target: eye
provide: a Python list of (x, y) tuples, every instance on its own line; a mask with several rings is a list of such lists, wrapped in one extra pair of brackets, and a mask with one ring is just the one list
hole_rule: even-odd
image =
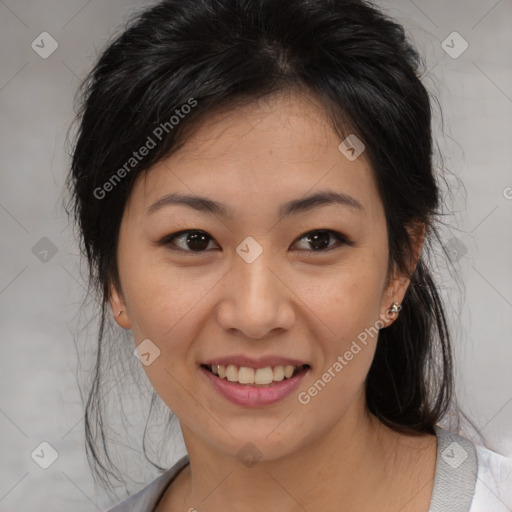
[[(340, 245), (353, 245), (353, 242), (344, 235), (336, 231), (330, 230), (315, 230), (302, 235), (298, 240), (305, 240), (309, 246), (314, 248), (312, 251), (307, 249), (298, 249), (302, 251), (304, 250), (308, 252), (328, 252)], [(329, 244), (329, 239), (331, 239), (333, 238), (339, 243)]]
[[(214, 239), (210, 235), (203, 231), (197, 230), (186, 230), (165, 236), (159, 243), (163, 245), (175, 245), (172, 249), (180, 252), (197, 253), (205, 252), (209, 245), (209, 242)], [(353, 245), (353, 242), (349, 240), (346, 236), (338, 232), (331, 230), (315, 230), (304, 234), (297, 240), (305, 240), (313, 250), (307, 248), (298, 250), (309, 252), (328, 252), (340, 245)], [(332, 239), (336, 240), (334, 244), (329, 244)], [(180, 247), (176, 242), (184, 244)]]
[(182, 252), (193, 252), (198, 253), (205, 252), (205, 250), (208, 246), (208, 240), (213, 239), (206, 232), (198, 230), (187, 230), (169, 235), (163, 238), (160, 243), (164, 245), (176, 245), (174, 241), (178, 240), (185, 244), (185, 248), (179, 247), (176, 249), (172, 249)]

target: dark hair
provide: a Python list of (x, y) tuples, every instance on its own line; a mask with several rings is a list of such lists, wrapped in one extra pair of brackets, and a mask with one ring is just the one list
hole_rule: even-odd
[[(79, 127), (67, 184), (72, 196), (67, 208), (80, 230), (81, 248), (88, 260), (90, 288), (101, 296), (97, 357), (93, 383), (87, 399), (85, 422), (88, 458), (98, 475), (113, 474), (102, 420), (100, 388), (105, 333), (111, 315), (106, 315), (110, 283), (119, 286), (116, 258), (117, 239), (123, 210), (135, 180), (151, 166), (183, 145), (196, 126), (215, 110), (230, 109), (280, 91), (295, 91), (319, 99), (341, 140), (353, 132), (363, 141), (385, 210), (388, 232), (390, 270), (407, 271), (412, 252), (412, 238), (408, 228), (418, 222), (426, 224), (426, 240), (396, 321), (380, 332), (375, 356), (366, 381), (366, 398), (369, 411), (390, 428), (407, 433), (435, 433), (433, 427), (445, 415), (454, 397), (451, 346), (444, 306), (426, 261), (433, 240), (441, 241), (436, 226), (442, 205), (438, 178), (434, 173), (430, 96), (420, 79), (421, 58), (406, 39), (404, 29), (367, 0), (166, 0), (138, 14), (103, 52), (95, 66), (82, 85), (81, 107), (77, 117)], [(150, 136), (155, 146), (144, 158), (132, 162), (133, 152), (147, 143)], [(98, 426), (102, 441), (101, 449), (96, 443), (92, 428)], [(106, 466), (100, 458), (99, 449), (104, 451)]]

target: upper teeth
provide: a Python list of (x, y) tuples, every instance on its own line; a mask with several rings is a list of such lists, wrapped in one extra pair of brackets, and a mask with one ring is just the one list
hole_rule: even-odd
[(242, 384), (269, 384), (275, 381), (281, 381), (285, 378), (290, 378), (297, 367), (289, 365), (285, 366), (281, 365), (256, 369), (247, 367), (238, 367), (231, 364), (229, 365), (210, 365), (211, 371), (221, 378), (227, 378), (228, 381), (234, 382), (238, 382)]

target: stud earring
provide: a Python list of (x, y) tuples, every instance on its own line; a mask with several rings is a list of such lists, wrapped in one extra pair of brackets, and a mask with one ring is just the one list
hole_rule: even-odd
[(117, 313), (117, 317), (119, 317), (121, 315), (122, 311), (120, 311)]
[(394, 302), (391, 307), (388, 311), (388, 313), (393, 314), (398, 313), (401, 309), (401, 305), (398, 303)]

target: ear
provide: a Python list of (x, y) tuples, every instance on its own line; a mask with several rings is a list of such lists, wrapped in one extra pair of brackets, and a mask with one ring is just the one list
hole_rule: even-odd
[(402, 304), (406, 292), (410, 284), (410, 277), (414, 272), (419, 260), (426, 232), (426, 225), (422, 222), (416, 221), (407, 226), (407, 230), (411, 238), (412, 246), (412, 253), (407, 264), (407, 271), (397, 271), (390, 277), (389, 282), (383, 297), (383, 301), (381, 309), (381, 319), (386, 327), (395, 321), (398, 315), (389, 313), (389, 309), (393, 303)]
[(112, 310), (114, 318), (117, 324), (121, 327), (125, 329), (131, 329), (131, 323), (128, 314), (126, 306), (121, 293), (118, 292), (114, 284), (111, 284), (110, 289), (110, 295), (109, 300)]

